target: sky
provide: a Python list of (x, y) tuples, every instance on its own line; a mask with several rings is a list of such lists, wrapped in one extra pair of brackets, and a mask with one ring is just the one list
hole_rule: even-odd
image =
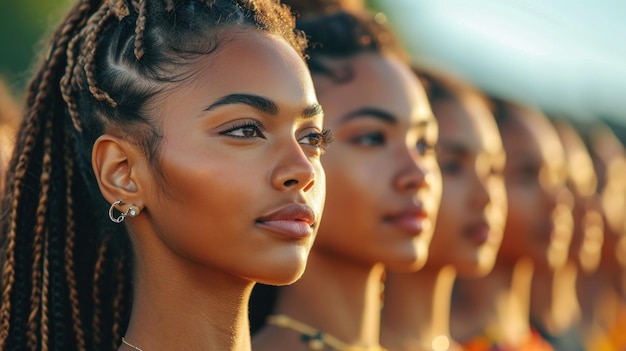
[(379, 0), (375, 4), (386, 16), (418, 64), (453, 72), (475, 84), (487, 92), (534, 105), (549, 113), (575, 119), (606, 118), (626, 123), (626, 0), (620, 0)]

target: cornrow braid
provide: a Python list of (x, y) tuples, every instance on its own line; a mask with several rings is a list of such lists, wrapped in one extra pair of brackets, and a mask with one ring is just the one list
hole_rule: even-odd
[(211, 54), (228, 39), (232, 28), (264, 32), (281, 37), (303, 56), (306, 41), (301, 33), (295, 30), (295, 21), (288, 9), (276, 0), (77, 0), (52, 35), (49, 47), (27, 89), (25, 117), (21, 126), (6, 179), (6, 192), (0, 211), (1, 276), (2, 282), (0, 314), (0, 350), (29, 350), (76, 351), (93, 350), (112, 351), (118, 349), (120, 336), (128, 325), (131, 300), (132, 247), (125, 226), (111, 224), (106, 215), (109, 205), (102, 196), (91, 166), (91, 153), (94, 142), (108, 128), (119, 128), (125, 131), (126, 137), (141, 146), (156, 175), (160, 174), (158, 156), (161, 137), (160, 125), (151, 112), (155, 97), (185, 82), (191, 75), (190, 65), (200, 57)]
[(84, 66), (87, 84), (92, 96), (99, 100), (107, 101), (114, 109), (117, 105), (117, 102), (111, 98), (109, 94), (98, 87), (94, 76), (94, 63), (96, 48), (96, 43), (97, 37), (105, 22), (111, 18), (115, 13), (112, 7), (105, 5), (91, 18), (87, 25), (89, 29), (86, 38), (86, 44), (84, 45), (82, 55), (85, 61)]
[(145, 0), (133, 0), (133, 5), (136, 9), (138, 13), (136, 24), (135, 32), (134, 49), (134, 54), (137, 60), (139, 60), (143, 57), (144, 53), (143, 42), (143, 34), (145, 29), (146, 21), (146, 7)]

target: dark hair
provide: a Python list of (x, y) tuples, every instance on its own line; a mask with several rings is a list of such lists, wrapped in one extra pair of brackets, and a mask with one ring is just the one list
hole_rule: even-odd
[(483, 102), (490, 108), (492, 107), (486, 96), (476, 87), (472, 85), (467, 81), (460, 77), (452, 74), (414, 66), (413, 71), (417, 76), (424, 87), (427, 97), (432, 104), (438, 101), (444, 100), (461, 101), (465, 95), (475, 96)]
[(141, 145), (157, 174), (160, 133), (150, 108), (157, 96), (193, 75), (187, 64), (218, 49), (221, 43), (244, 30), (257, 30), (282, 37), (301, 54), (305, 46), (305, 39), (294, 30), (295, 20), (288, 9), (274, 0), (78, 0), (53, 34), (49, 51), (28, 87), (25, 119), (20, 130), (7, 179), (7, 193), (1, 209), (2, 271), (2, 304), (0, 310), (0, 350), (116, 350), (128, 321), (132, 254), (124, 226), (112, 226), (106, 219), (108, 205), (101, 195), (91, 168), (91, 149), (95, 140), (107, 128), (118, 128), (124, 132), (126, 138)]
[(316, 1), (298, 0), (282, 0), (285, 4), (289, 5), (298, 18), (296, 26), (305, 33), (309, 44), (306, 53), (310, 71), (315, 74), (324, 74), (330, 76), (337, 82), (348, 81), (352, 78), (353, 73), (348, 66), (345, 70), (334, 71), (324, 64), (323, 58), (346, 59), (362, 53), (376, 53), (395, 56), (408, 64), (408, 56), (402, 48), (392, 28), (388, 26), (384, 15), (375, 16), (364, 8), (360, 10), (344, 4), (345, 0), (320, 0)]

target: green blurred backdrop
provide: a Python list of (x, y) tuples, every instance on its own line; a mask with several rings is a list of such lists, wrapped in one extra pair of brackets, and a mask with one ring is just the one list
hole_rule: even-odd
[(17, 95), (21, 95), (29, 77), (30, 68), (41, 55), (46, 43), (44, 37), (50, 34), (55, 24), (59, 21), (71, 2), (70, 0), (22, 0), (18, 1), (2, 0), (0, 4), (0, 59), (0, 74)]

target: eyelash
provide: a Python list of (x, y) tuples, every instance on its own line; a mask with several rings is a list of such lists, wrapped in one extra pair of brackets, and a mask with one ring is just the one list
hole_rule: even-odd
[[(260, 137), (265, 139), (265, 135), (263, 133), (264, 128), (259, 122), (252, 120), (248, 121), (240, 122), (235, 123), (230, 127), (228, 129), (218, 133), (222, 135), (227, 135), (231, 137), (245, 139), (251, 139), (256, 137)], [(256, 135), (255, 136), (237, 135), (231, 134), (235, 131), (239, 130), (243, 130), (246, 129), (252, 129)]]
[(425, 155), (429, 153), (433, 153), (437, 150), (437, 145), (433, 143), (430, 143), (424, 139), (420, 139), (417, 144), (416, 146), (420, 154), (421, 155)]
[[(263, 133), (264, 128), (258, 121), (250, 120), (252, 121), (239, 122), (234, 124), (226, 130), (218, 133), (222, 135), (227, 135), (231, 137), (245, 139), (251, 139), (255, 137), (260, 137), (265, 139), (265, 135)], [(326, 129), (321, 132), (317, 132), (311, 133), (298, 140), (300, 141), (305, 138), (315, 138), (319, 142), (316, 144), (308, 143), (308, 145), (324, 150), (325, 150), (334, 139), (333, 133), (330, 129)], [(240, 130), (244, 130), (247, 129), (252, 129), (256, 135), (254, 136), (237, 135), (231, 134), (235, 131)]]
[(384, 133), (380, 132), (370, 132), (372, 133), (367, 133), (351, 138), (350, 141), (351, 143), (362, 146), (373, 147), (383, 145), (385, 144), (386, 140)]
[(321, 132), (317, 132), (311, 133), (298, 140), (299, 141), (306, 138), (314, 138), (318, 141), (316, 145), (311, 143), (305, 144), (306, 145), (312, 146), (319, 149), (324, 150), (328, 147), (329, 144), (333, 142), (334, 138), (332, 131), (330, 129), (326, 129)]

